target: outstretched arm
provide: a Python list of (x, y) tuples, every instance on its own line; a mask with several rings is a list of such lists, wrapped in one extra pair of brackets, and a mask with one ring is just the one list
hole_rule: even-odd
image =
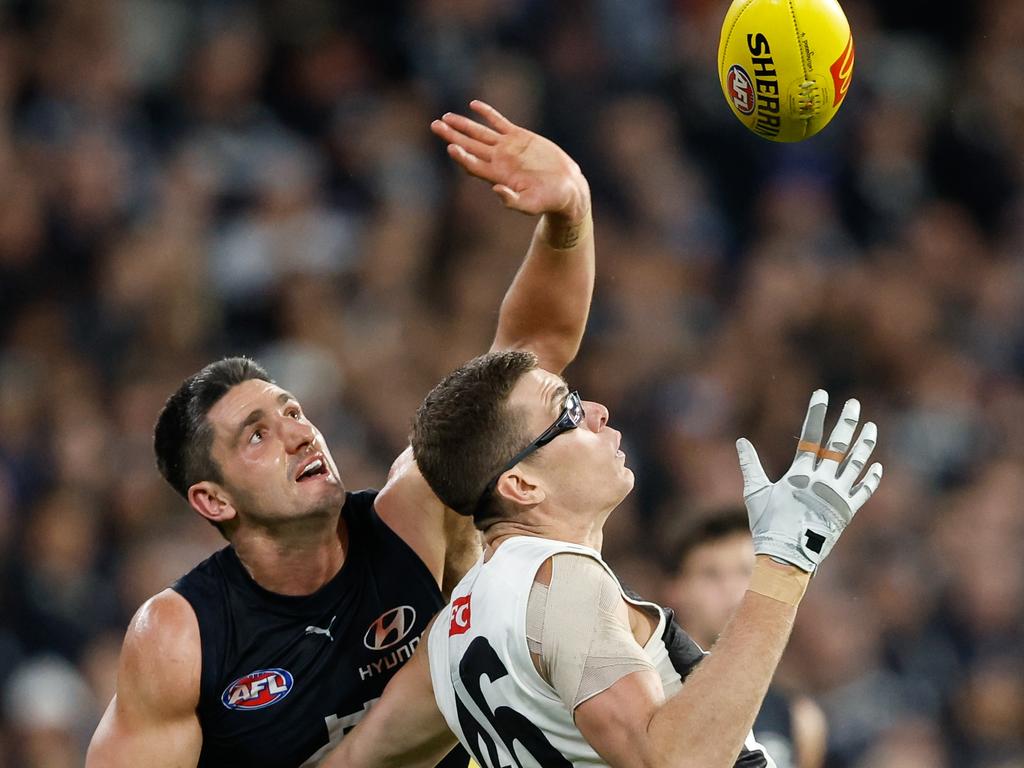
[(666, 702), (657, 676), (647, 671), (630, 674), (576, 709), (576, 724), (588, 741), (612, 767), (697, 766), (708, 768), (732, 766), (757, 713), (787, 641), (800, 599), (810, 578), (857, 512), (878, 487), (883, 471), (877, 462), (864, 471), (878, 435), (874, 424), (866, 423), (857, 440), (853, 440), (860, 414), (857, 400), (848, 401), (828, 442), (822, 445), (827, 395), (821, 390), (813, 393), (794, 462), (787, 473), (774, 484), (767, 477), (750, 442), (738, 441), (746, 504), (758, 558), (748, 592), (711, 653), (686, 680), (681, 691)]
[[(677, 695), (665, 701), (660, 682), (655, 672), (637, 672), (620, 679), (613, 687), (578, 706), (575, 721), (583, 736), (614, 767), (689, 766), (708, 768), (732, 766), (749, 732), (789, 636), (797, 607), (749, 591), (713, 650), (690, 675)], [(770, 562), (770, 558), (760, 556), (757, 568), (778, 569), (788, 578), (806, 580), (810, 576), (794, 567)]]
[[(487, 181), (508, 208), (540, 217), (528, 252), (503, 301), (492, 349), (524, 349), (537, 354), (541, 368), (560, 373), (577, 354), (588, 316), (594, 281), (594, 246), (589, 187), (577, 164), (552, 141), (512, 123), (490, 105), (475, 100), (470, 106), (487, 124), (450, 112), (432, 123), (431, 130), (448, 143), (448, 154), (471, 175)], [(409, 448), (394, 463), (387, 484), (374, 503), (379, 514), (419, 555), (447, 594), (480, 555), (480, 539), (471, 519), (447, 510), (430, 489), (414, 462)]]
[(474, 100), (469, 106), (487, 122), (483, 124), (451, 112), (431, 124), (433, 132), (448, 143), (448, 153), (466, 172), (487, 182), (508, 208), (530, 215), (541, 215), (526, 257), (503, 301), (492, 350), (523, 349), (537, 353), (542, 368), (560, 373), (577, 354), (586, 323), (594, 284), (595, 254), (589, 186), (578, 165), (562, 149), (549, 140), (511, 122), (490, 105)]

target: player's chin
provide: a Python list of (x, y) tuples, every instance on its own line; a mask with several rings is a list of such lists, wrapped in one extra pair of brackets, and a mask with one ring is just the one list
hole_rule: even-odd
[(623, 481), (628, 483), (629, 490), (632, 490), (635, 482), (635, 477), (633, 471), (623, 463), (619, 469), (619, 474), (623, 479)]
[(343, 505), (343, 499), (321, 499), (317, 503), (306, 506), (301, 516), (304, 520), (329, 520), (337, 517)]
[(335, 512), (343, 505), (345, 498), (345, 489), (340, 480), (333, 479), (329, 481), (321, 481), (304, 489), (304, 496), (306, 496), (306, 503), (311, 511), (330, 511)]
[(635, 484), (635, 477), (633, 471), (624, 465), (619, 468), (618, 474), (619, 486), (619, 502), (625, 499), (633, 489)]

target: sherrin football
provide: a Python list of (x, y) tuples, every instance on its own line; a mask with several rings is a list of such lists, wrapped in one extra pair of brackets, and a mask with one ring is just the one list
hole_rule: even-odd
[(796, 142), (815, 135), (830, 122), (844, 101), (852, 79), (854, 60), (854, 45), (849, 23), (837, 0), (734, 0), (724, 20), (719, 49), (719, 77), (724, 94), (734, 114), (748, 128), (761, 137), (778, 142)]

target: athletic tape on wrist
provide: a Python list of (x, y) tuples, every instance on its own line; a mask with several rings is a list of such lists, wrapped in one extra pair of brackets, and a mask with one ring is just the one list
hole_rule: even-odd
[(548, 246), (555, 250), (569, 250), (576, 247), (591, 231), (593, 226), (592, 211), (588, 208), (587, 212), (579, 222), (559, 227), (554, 226), (548, 219), (544, 223), (543, 239)]
[(765, 565), (756, 565), (753, 571), (748, 590), (792, 606), (798, 606), (808, 586), (810, 575), (804, 572), (790, 568), (775, 568)]

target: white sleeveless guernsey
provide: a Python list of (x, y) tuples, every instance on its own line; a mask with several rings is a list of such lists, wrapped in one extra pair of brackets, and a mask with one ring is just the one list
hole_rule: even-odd
[[(435, 699), (452, 732), (483, 768), (517, 765), (523, 768), (560, 768), (607, 765), (577, 729), (569, 709), (536, 670), (527, 645), (527, 604), (536, 573), (543, 562), (558, 553), (576, 553), (596, 559), (619, 585), (618, 580), (596, 550), (576, 544), (520, 535), (504, 541), (486, 563), (479, 561), (453, 590), (452, 600), (433, 625), (428, 639), (428, 658)], [(659, 624), (643, 649), (661, 677), (666, 698), (681, 690), (681, 682), (662, 639), (667, 618), (658, 605), (630, 598), (618, 585), (625, 601), (657, 612)], [(751, 734), (747, 740), (747, 748), (759, 749)], [(774, 763), (765, 755), (767, 766), (774, 768)]]

